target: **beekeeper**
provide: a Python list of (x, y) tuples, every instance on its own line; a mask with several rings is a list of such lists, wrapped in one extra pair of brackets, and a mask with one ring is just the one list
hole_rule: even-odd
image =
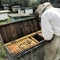
[(44, 2), (46, 3), (40, 4), (37, 8), (37, 9), (35, 13), (36, 16), (40, 16), (38, 17), (41, 18), (41, 24), (42, 34), (44, 38), (44, 40), (50, 41), (47, 43), (46, 44), (44, 47), (45, 51), (44, 49), (44, 60), (60, 60), (60, 9), (59, 8), (55, 8), (48, 2)]

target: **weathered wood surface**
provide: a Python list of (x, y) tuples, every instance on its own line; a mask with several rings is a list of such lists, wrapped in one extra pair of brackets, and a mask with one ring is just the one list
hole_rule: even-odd
[(6, 43), (19, 38), (28, 34), (33, 33), (31, 32), (35, 32), (39, 30), (40, 30), (40, 28), (39, 21), (37, 19), (33, 18), (28, 20), (27, 20), (13, 23), (1, 26), (0, 27), (0, 32), (4, 43)]

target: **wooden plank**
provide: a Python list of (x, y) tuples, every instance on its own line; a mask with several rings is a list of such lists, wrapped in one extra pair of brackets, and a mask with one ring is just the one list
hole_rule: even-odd
[(11, 36), (12, 37), (11, 35), (9, 26), (6, 26), (1, 28), (1, 33), (4, 43), (6, 42), (6, 43), (11, 41), (12, 40)]
[(31, 33), (34, 32), (35, 32), (35, 31), (32, 20), (29, 20), (28, 22)]
[(6, 43), (7, 42), (7, 38), (5, 33), (3, 29), (4, 28), (0, 28), (1, 35), (2, 37), (3, 43)]
[(31, 32), (28, 24), (28, 21), (24, 21), (26, 22), (23, 22), (23, 24), (25, 35), (29, 34)]
[(7, 37), (7, 41), (10, 42), (12, 40), (11, 36), (12, 38), (10, 31), (10, 27), (9, 26), (5, 26), (4, 28), (3, 26), (4, 33), (5, 33)]
[(17, 32), (14, 25), (10, 25), (10, 32), (11, 30), (10, 35), (11, 33), (12, 37), (13, 40), (17, 38), (18, 37)]
[(38, 20), (34, 19), (35, 20), (32, 20), (34, 28), (35, 28), (35, 31), (38, 31), (40, 29), (39, 25)]
[(26, 34), (24, 26), (24, 22), (21, 22), (20, 27), (21, 25), (21, 31), (24, 37), (25, 33)]
[(14, 25), (18, 36), (18, 38), (22, 37), (23, 35), (21, 27), (21, 23), (16, 24)]

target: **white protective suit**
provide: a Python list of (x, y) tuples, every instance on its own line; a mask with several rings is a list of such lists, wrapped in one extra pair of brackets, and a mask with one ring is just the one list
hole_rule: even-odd
[[(45, 48), (44, 52), (45, 56), (44, 54), (44, 60), (59, 60), (60, 58), (60, 10), (59, 12), (60, 9), (56, 8), (51, 8), (47, 10), (42, 14), (41, 18), (41, 22), (42, 34), (45, 40), (51, 40), (53, 38), (54, 39), (50, 42), (46, 44), (44, 48)], [(54, 38), (53, 37), (53, 35), (55, 35)]]
[[(37, 8), (36, 12), (38, 13), (40, 18), (41, 18), (41, 28), (42, 28), (42, 34), (44, 38), (44, 40), (51, 40), (50, 42), (46, 43), (46, 45), (43, 47), (44, 48), (44, 60), (60, 60), (60, 9), (59, 8), (55, 8), (51, 6), (47, 9), (47, 5), (49, 6), (50, 4), (49, 3), (44, 3), (44, 4), (42, 4), (42, 5), (38, 6), (38, 8)], [(42, 13), (43, 10), (45, 9), (45, 11)], [(53, 38), (53, 35), (54, 35), (54, 38)], [(41, 7), (43, 5), (43, 7)], [(45, 5), (45, 7), (44, 6)], [(44, 7), (44, 8), (43, 7)], [(53, 39), (52, 38), (53, 38)], [(52, 40), (51, 39), (52, 39)]]

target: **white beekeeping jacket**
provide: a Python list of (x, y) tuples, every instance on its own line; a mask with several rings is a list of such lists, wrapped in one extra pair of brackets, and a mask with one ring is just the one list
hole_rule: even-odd
[(49, 40), (53, 37), (53, 33), (54, 34), (58, 36), (60, 36), (60, 9), (56, 8), (51, 8), (47, 10), (42, 14), (41, 19), (41, 23), (42, 33), (45, 40)]

